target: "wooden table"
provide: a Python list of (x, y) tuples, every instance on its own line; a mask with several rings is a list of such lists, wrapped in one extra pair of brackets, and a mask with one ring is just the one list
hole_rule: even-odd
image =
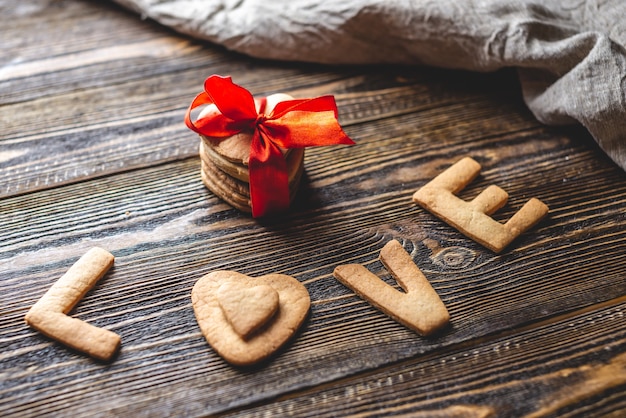
[[(0, 416), (201, 416), (205, 415), (314, 416), (620, 416), (626, 408), (626, 213), (626, 176), (581, 128), (549, 128), (536, 121), (522, 102), (514, 71), (481, 74), (413, 67), (333, 67), (256, 60), (181, 36), (111, 4), (81, 0), (0, 2), (0, 103)], [(201, 184), (197, 137), (183, 125), (184, 112), (208, 75), (229, 75), (258, 96), (283, 91), (299, 98), (335, 94), (341, 124), (357, 144), (306, 150), (306, 174), (290, 214), (272, 222), (255, 220), (222, 202)], [(313, 304), (301, 331), (274, 357), (256, 368), (236, 368), (223, 361), (205, 341), (196, 324), (190, 298), (191, 287), (201, 276), (223, 268), (255, 276), (274, 272), (291, 275), (306, 286)], [(501, 221), (508, 219), (532, 196), (548, 204), (551, 214), (498, 255), (468, 239), (410, 201), (414, 191), (464, 155), (480, 161), (483, 173), (459, 195), (467, 200), (492, 183), (510, 192), (509, 204), (492, 216)], [(373, 308), (332, 277), (335, 265), (360, 262), (386, 280), (391, 280), (377, 258), (384, 243), (397, 238), (438, 292), (452, 315), (449, 329), (425, 339)], [(100, 363), (52, 341), (24, 324), (24, 314), (64, 272), (91, 246), (101, 246), (116, 255), (115, 266), (70, 314), (121, 335), (121, 353), (110, 363)]]

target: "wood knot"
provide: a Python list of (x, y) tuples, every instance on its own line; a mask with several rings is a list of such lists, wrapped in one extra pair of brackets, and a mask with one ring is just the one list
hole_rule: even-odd
[(430, 258), (432, 263), (440, 267), (443, 267), (447, 269), (464, 269), (473, 263), (476, 258), (476, 253), (468, 248), (457, 246), (453, 246), (442, 248), (437, 241), (430, 239), (426, 239), (422, 243), (431, 250), (431, 254)]

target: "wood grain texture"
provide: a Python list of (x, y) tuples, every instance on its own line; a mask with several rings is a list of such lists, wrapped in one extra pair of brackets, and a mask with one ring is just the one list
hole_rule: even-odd
[[(517, 416), (542, 411), (548, 416), (608, 415), (625, 407), (622, 313), (626, 291), (626, 175), (604, 156), (582, 128), (545, 128), (522, 105), (513, 73), (477, 74), (421, 68), (327, 67), (257, 61), (176, 35), (114, 6), (90, 1), (40, 1), (25, 5), (0, 1), (0, 26), (11, 36), (1, 53), (0, 84), (0, 388), (0, 416), (198, 416), (218, 414), (332, 415)], [(341, 123), (357, 145), (307, 149), (304, 178), (291, 212), (281, 219), (257, 221), (227, 205), (201, 185), (198, 140), (181, 122), (186, 107), (210, 73), (226, 73), (258, 95), (282, 91), (297, 97), (335, 94)], [(311, 311), (301, 331), (277, 355), (258, 367), (240, 369), (228, 365), (207, 345), (195, 322), (189, 292), (201, 276), (219, 268), (256, 276), (273, 273), (290, 274), (304, 284), (312, 299)], [(538, 197), (550, 207), (550, 215), (497, 255), (474, 243), (411, 202), (412, 193), (462, 156), (474, 157), (483, 167), (480, 176), (458, 195), (469, 200), (492, 183), (509, 192), (509, 203), (492, 216), (507, 220), (531, 197)], [(360, 262), (392, 285), (396, 285), (377, 259), (381, 248), (391, 239), (399, 240), (442, 298), (451, 315), (451, 325), (434, 337), (422, 338), (368, 305), (332, 277), (335, 265)], [(42, 337), (24, 324), (23, 317), (33, 303), (91, 246), (101, 246), (116, 256), (115, 266), (70, 314), (99, 327), (110, 329), (122, 337), (122, 350), (112, 363), (98, 363)], [(571, 400), (563, 391), (573, 387)]]
[(623, 393), (626, 386), (625, 331), (623, 322), (626, 305), (622, 299), (611, 306), (601, 306), (583, 313), (526, 329), (503, 335), (490, 341), (439, 353), (423, 358), (401, 362), (375, 372), (298, 393), (242, 410), (230, 412), (221, 416), (353, 416), (476, 417), (494, 417), (498, 416), (533, 417), (621, 416), (626, 406)]

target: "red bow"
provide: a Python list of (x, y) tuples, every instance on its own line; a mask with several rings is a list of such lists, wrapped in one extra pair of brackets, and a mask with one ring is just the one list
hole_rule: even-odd
[[(287, 210), (290, 202), (288, 178), (286, 162), (280, 148), (296, 148), (355, 143), (344, 133), (337, 120), (337, 108), (333, 96), (326, 96), (310, 99), (289, 100), (278, 103), (269, 115), (257, 112), (253, 96), (248, 90), (233, 83), (230, 77), (213, 75), (205, 80), (204, 91), (195, 98), (188, 109), (185, 118), (186, 125), (195, 132), (208, 137), (221, 138), (229, 137), (243, 131), (253, 133), (248, 164), (251, 202), (253, 218)], [(200, 106), (214, 103), (220, 113), (203, 117), (193, 122), (190, 116), (192, 110)]]

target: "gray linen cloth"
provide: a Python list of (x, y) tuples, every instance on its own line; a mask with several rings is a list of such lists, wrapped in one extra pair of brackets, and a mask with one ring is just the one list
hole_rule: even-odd
[(539, 121), (551, 125), (579, 123), (585, 126), (601, 147), (622, 169), (626, 170), (626, 0), (297, 0), (283, 1), (261, 0), (114, 0), (121, 4), (178, 31), (222, 45), (229, 49), (260, 58), (339, 64), (382, 63), (416, 64), (477, 71), (492, 71), (505, 67), (518, 68), (524, 100)]

